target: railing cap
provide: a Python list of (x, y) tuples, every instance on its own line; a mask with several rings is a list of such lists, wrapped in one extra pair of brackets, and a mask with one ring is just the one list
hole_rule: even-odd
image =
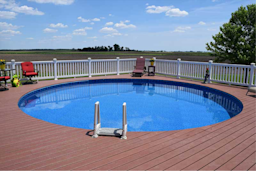
[(15, 59), (12, 59), (11, 62), (15, 62)]
[(251, 66), (255, 66), (255, 63), (251, 63)]
[(213, 63), (213, 60), (209, 60), (209, 63)]
[(181, 58), (178, 58), (177, 61), (181, 61)]

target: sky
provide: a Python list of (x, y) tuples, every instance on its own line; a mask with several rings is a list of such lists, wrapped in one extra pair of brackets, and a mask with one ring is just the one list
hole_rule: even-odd
[(95, 46), (111, 46), (116, 43), (122, 46), (138, 50), (143, 50), (188, 51), (206, 51), (206, 43), (212, 41), (212, 36), (218, 33), (220, 26), (229, 21), (232, 12), (236, 11), (241, 6), (245, 6), (256, 2), (253, 0), (0, 0), (0, 49), (67, 49), (88, 47)]

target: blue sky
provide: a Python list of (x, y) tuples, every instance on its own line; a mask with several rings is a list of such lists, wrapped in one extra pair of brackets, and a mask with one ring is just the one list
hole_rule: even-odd
[(217, 34), (221, 25), (229, 21), (232, 12), (236, 11), (241, 5), (245, 6), (256, 2), (252, 0), (153, 0), (0, 0), (0, 49), (32, 49), (81, 48), (91, 46), (105, 46), (112, 45), (116, 43), (122, 46), (140, 50), (192, 51), (205, 51), (206, 43), (212, 41), (212, 35)]

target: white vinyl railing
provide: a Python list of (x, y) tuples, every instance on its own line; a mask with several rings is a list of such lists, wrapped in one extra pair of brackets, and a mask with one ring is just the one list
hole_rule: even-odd
[[(155, 59), (155, 66), (157, 74), (174, 76), (174, 77), (179, 78), (204, 79), (206, 72), (206, 68), (210, 69), (209, 70), (209, 76), (208, 83), (212, 82), (217, 82), (237, 85), (248, 86), (256, 86), (256, 70), (255, 63), (248, 65), (227, 64), (219, 63), (214, 63), (210, 60), (209, 62), (203, 62), (181, 61), (181, 59), (173, 60), (169, 60)], [(32, 62), (34, 65), (35, 69), (39, 71), (39, 75), (33, 78), (37, 80), (46, 79), (54, 79), (56, 80), (60, 78), (82, 77), (86, 76), (90, 77), (98, 75), (119, 75), (125, 73), (131, 73), (134, 69), (135, 64), (136, 66), (136, 58), (125, 59), (121, 59), (118, 57), (115, 59), (101, 59), (93, 60), (89, 57), (88, 60), (58, 60), (54, 58), (53, 61), (36, 61)], [(14, 69), (11, 75), (16, 74), (22, 78), (22, 73), (21, 62), (15, 62), (15, 60), (6, 63), (6, 69)], [(150, 66), (149, 59), (146, 59), (146, 67)]]

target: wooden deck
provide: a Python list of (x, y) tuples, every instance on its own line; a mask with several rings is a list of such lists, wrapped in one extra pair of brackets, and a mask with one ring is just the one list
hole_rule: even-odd
[[(18, 108), (17, 103), (21, 96), (32, 90), (49, 85), (80, 80), (90, 79), (113, 78), (130, 78), (129, 74), (120, 76), (115, 76), (69, 79), (64, 79), (56, 81), (41, 81), (37, 84), (31, 85), (27, 85), (17, 88), (12, 88), (8, 91), (0, 92), (0, 169), (3, 170), (233, 170), (256, 170), (256, 146), (255, 142), (256, 124), (256, 113), (255, 109), (256, 100), (256, 96), (252, 94), (245, 96), (247, 89), (244, 87), (232, 86), (217, 84), (206, 84), (206, 86), (222, 90), (235, 96), (242, 101), (244, 108), (240, 114), (226, 121), (209, 126), (199, 128), (176, 131), (152, 132), (128, 132), (128, 140), (123, 140), (113, 137), (100, 137), (96, 139), (91, 138), (92, 133), (91, 130), (87, 130), (68, 127), (52, 124), (32, 117), (24, 113)], [(170, 80), (200, 84), (200, 82), (184, 80), (155, 76), (150, 79)]]

